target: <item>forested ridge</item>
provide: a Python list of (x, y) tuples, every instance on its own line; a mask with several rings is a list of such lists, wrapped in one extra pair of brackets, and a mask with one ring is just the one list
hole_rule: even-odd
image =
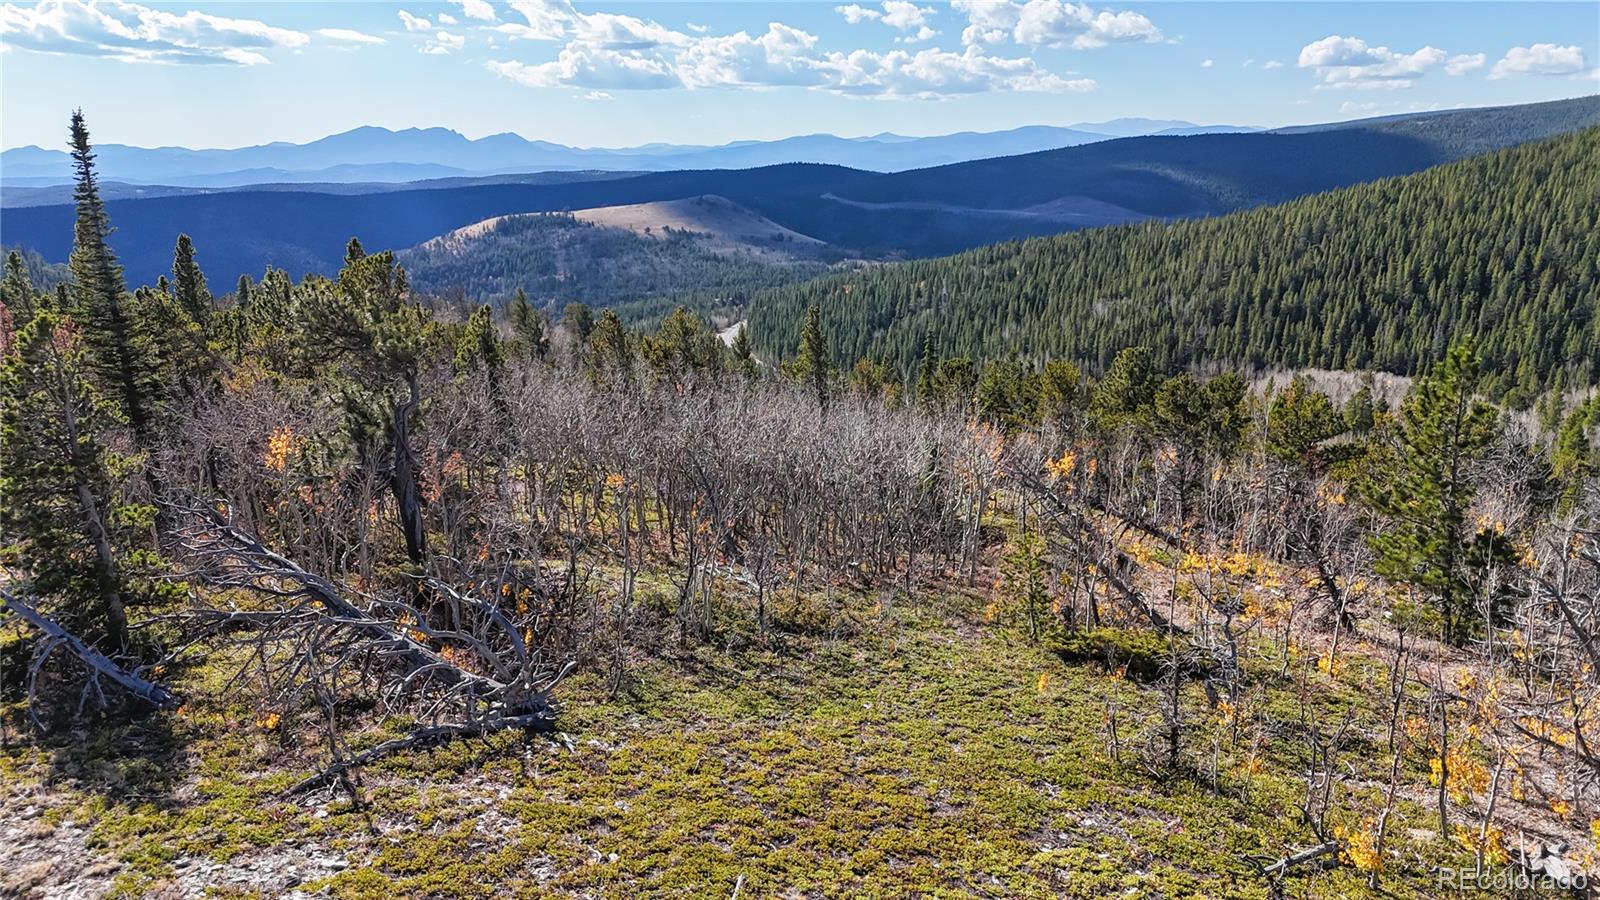
[(1596, 308), (1600, 300), (1600, 202), (1600, 127), (1578, 133), (1402, 176), (1213, 219), (1169, 224), (1145, 223), (996, 245), (941, 259), (915, 261), (822, 279), (757, 295), (750, 311), (752, 334), (762, 354), (780, 356), (794, 344), (806, 306), (818, 305), (838, 359), (881, 358), (910, 377), (923, 351), (988, 358), (1067, 356), (1101, 371), (1122, 347), (1148, 345), (1159, 365), (1376, 369), (1409, 375), (1437, 359), (1456, 333), (1475, 332), (1490, 375), (1486, 389), (1518, 400), (1554, 383), (1591, 383), (1600, 369)]

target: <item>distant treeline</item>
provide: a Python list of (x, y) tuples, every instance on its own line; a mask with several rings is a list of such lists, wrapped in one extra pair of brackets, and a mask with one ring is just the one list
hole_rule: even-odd
[(818, 306), (837, 361), (876, 358), (912, 378), (924, 353), (987, 359), (1066, 357), (1102, 372), (1122, 347), (1149, 346), (1159, 367), (1324, 367), (1417, 373), (1441, 356), (1455, 334), (1474, 333), (1484, 360), (1485, 391), (1523, 405), (1542, 388), (1592, 382), (1600, 372), (1600, 202), (1600, 127), (1408, 175), (1212, 219), (1168, 224), (1145, 223), (992, 246), (949, 257), (880, 267), (768, 291), (755, 298), (749, 320), (759, 354), (778, 357), (794, 347), (807, 306)]

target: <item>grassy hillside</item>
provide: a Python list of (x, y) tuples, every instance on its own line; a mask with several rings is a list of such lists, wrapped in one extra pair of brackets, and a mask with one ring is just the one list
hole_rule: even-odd
[(417, 288), (446, 296), (458, 289), (474, 299), (506, 299), (519, 287), (538, 303), (581, 301), (604, 306), (655, 298), (740, 298), (760, 289), (820, 274), (827, 268), (806, 246), (800, 255), (785, 253), (783, 248), (803, 246), (795, 240), (780, 240), (746, 244), (718, 234), (669, 226), (640, 231), (594, 223), (610, 214), (605, 209), (578, 213), (536, 213), (488, 219), (423, 243), (399, 255)]
[(961, 354), (987, 358), (1068, 356), (1102, 367), (1124, 346), (1149, 345), (1163, 366), (1193, 366), (1216, 361), (1259, 367), (1373, 368), (1409, 374), (1436, 357), (1456, 331), (1476, 331), (1496, 391), (1529, 390), (1562, 377), (1589, 382), (1600, 372), (1600, 230), (1594, 189), (1600, 181), (1600, 128), (1414, 174), (1210, 220), (1125, 226), (986, 248), (951, 257), (883, 267), (777, 290), (757, 298), (749, 317), (762, 352), (782, 356), (794, 347), (804, 309), (817, 304), (839, 360), (884, 358), (909, 373), (929, 339), (943, 355)]

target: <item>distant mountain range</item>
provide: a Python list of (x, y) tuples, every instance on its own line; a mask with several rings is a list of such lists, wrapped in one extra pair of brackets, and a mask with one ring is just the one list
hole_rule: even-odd
[[(142, 148), (107, 143), (96, 148), (102, 177), (109, 181), (179, 187), (225, 187), (274, 182), (404, 182), (458, 176), (565, 170), (655, 171), (719, 168), (748, 168), (796, 162), (826, 163), (871, 171), (888, 172), (1072, 146), (1119, 137), (1148, 134), (1254, 131), (1240, 126), (1206, 126), (1172, 120), (1120, 119), (1089, 126), (1029, 126), (998, 132), (964, 132), (924, 138), (886, 133), (852, 139), (821, 133), (769, 141), (741, 141), (718, 146), (653, 144), (621, 149), (579, 148), (502, 133), (474, 140), (444, 128), (392, 130), (369, 125), (303, 144), (279, 142), (235, 149)], [(70, 159), (65, 151), (29, 146), (0, 152), (0, 179), (7, 187), (37, 187), (70, 182)]]
[[(1474, 154), (1600, 124), (1600, 96), (1546, 103), (1452, 111), (1280, 132), (1128, 137), (1014, 156), (887, 174), (831, 165), (793, 164), (737, 170), (690, 170), (637, 174), (567, 173), (442, 180), (385, 188), (310, 190), (252, 188), (112, 201), (107, 205), (116, 230), (111, 240), (132, 284), (151, 283), (170, 268), (176, 234), (189, 233), (214, 284), (229, 285), (243, 272), (256, 277), (270, 264), (294, 274), (337, 271), (348, 239), (358, 235), (369, 249), (401, 250), (489, 218), (525, 213), (575, 211), (716, 196), (759, 218), (827, 245), (832, 256), (890, 259), (939, 255), (991, 243), (1123, 222), (1211, 216), (1415, 171)], [(37, 250), (49, 262), (65, 261), (71, 248), (74, 210), (64, 203), (5, 209), (0, 241)], [(502, 240), (480, 252), (504, 255), (512, 245)], [(451, 266), (465, 272), (471, 264), (456, 260)]]

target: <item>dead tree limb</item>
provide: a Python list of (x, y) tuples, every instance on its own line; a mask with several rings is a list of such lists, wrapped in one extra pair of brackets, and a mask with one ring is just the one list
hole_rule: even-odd
[(61, 625), (37, 610), (31, 603), (4, 589), (0, 589), (0, 612), (9, 611), (46, 636), (50, 649), (61, 647), (71, 652), (97, 677), (103, 677), (115, 683), (134, 696), (159, 709), (176, 708), (180, 703), (179, 698), (167, 688), (126, 670)]
[(1292, 868), (1309, 863), (1338, 852), (1342, 848), (1339, 841), (1328, 841), (1323, 843), (1284, 857), (1262, 867), (1261, 871), (1263, 875), (1270, 877), (1279, 876), (1288, 872)]
[(516, 729), (550, 732), (554, 727), (554, 716), (548, 710), (524, 715), (463, 723), (441, 725), (421, 728), (404, 737), (386, 741), (347, 759), (335, 762), (318, 773), (299, 782), (284, 791), (282, 796), (289, 797), (330, 785), (352, 770), (400, 753), (439, 746), (456, 740), (481, 736), (500, 731)]

